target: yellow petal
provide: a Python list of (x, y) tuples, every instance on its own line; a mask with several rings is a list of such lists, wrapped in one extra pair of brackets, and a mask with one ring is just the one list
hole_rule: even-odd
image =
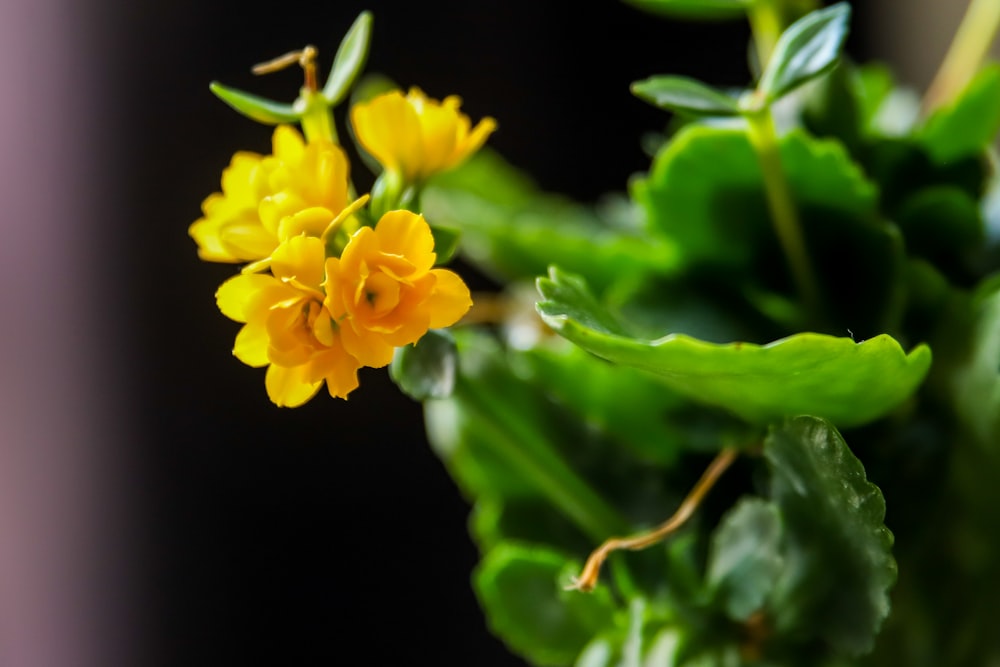
[(423, 216), (404, 210), (386, 212), (375, 226), (375, 233), (379, 241), (381, 252), (403, 256), (420, 272), (428, 271), (433, 265), (437, 255), (433, 252), (434, 241), (430, 228)]
[(493, 118), (487, 117), (480, 121), (472, 131), (464, 143), (462, 149), (462, 156), (456, 163), (463, 161), (465, 158), (479, 150), (489, 137), (497, 128), (497, 123)]
[[(434, 104), (426, 104), (420, 115), (424, 154), (420, 167), (421, 177), (425, 177), (448, 168), (454, 162), (453, 157), (458, 147), (460, 120), (459, 116), (454, 109)], [(463, 131), (460, 139), (465, 139)]]
[(258, 208), (258, 215), (262, 225), (277, 238), (282, 219), (308, 207), (307, 202), (298, 194), (291, 191), (283, 190), (261, 199)]
[(383, 340), (381, 336), (366, 330), (356, 331), (352, 325), (347, 321), (340, 327), (340, 338), (346, 351), (357, 360), (361, 365), (378, 368), (388, 365), (394, 356), (394, 347)]
[(257, 189), (260, 185), (262, 175), (259, 170), (263, 157), (255, 153), (245, 152), (237, 152), (233, 157), (228, 167), (223, 170), (221, 181), (222, 190), (228, 199), (235, 200), (239, 205), (244, 205), (255, 200), (257, 196)]
[(222, 227), (220, 231), (221, 241), (230, 253), (244, 261), (258, 260), (267, 257), (273, 251), (277, 244), (277, 238), (263, 227), (257, 219), (236, 221)]
[(278, 238), (283, 241), (295, 236), (303, 234), (311, 236), (320, 237), (336, 216), (332, 211), (324, 207), (308, 207), (282, 219), (278, 228)]
[(301, 135), (294, 127), (286, 125), (278, 125), (274, 132), (272, 138), (273, 155), (285, 163), (296, 163), (301, 160), (305, 151), (305, 143)]
[(264, 367), (270, 362), (267, 353), (269, 341), (266, 328), (261, 323), (253, 322), (245, 325), (237, 334), (233, 350), (233, 354), (242, 362), (252, 367)]
[(352, 125), (360, 143), (385, 169), (400, 172), (408, 180), (412, 180), (422, 158), (421, 126), (417, 113), (407, 99), (397, 90), (376, 97), (369, 102), (356, 105), (351, 110)]
[(314, 396), (322, 384), (322, 380), (315, 382), (309, 382), (307, 378), (308, 367), (304, 365), (288, 368), (272, 365), (267, 370), (265, 381), (266, 390), (271, 401), (280, 407), (297, 407), (305, 403)]
[(198, 246), (198, 255), (200, 259), (207, 261), (233, 263), (241, 261), (229, 251), (221, 239), (221, 222), (215, 219), (201, 218), (189, 226), (188, 233)]
[(437, 278), (434, 287), (424, 304), (430, 316), (430, 328), (438, 328), (452, 325), (468, 312), (472, 304), (470, 290), (461, 278), (454, 272), (444, 269), (435, 269), (430, 272)]
[(295, 236), (280, 244), (273, 252), (271, 258), (271, 270), (275, 277), (284, 280), (294, 280), (318, 291), (324, 279), (325, 247), (321, 239), (309, 236)]
[(222, 313), (233, 320), (240, 322), (247, 322), (249, 306), (259, 298), (262, 291), (275, 287), (280, 287), (280, 282), (271, 276), (258, 274), (240, 274), (229, 279), (220, 286), (216, 293), (217, 304)]
[(338, 343), (314, 359), (311, 364), (312, 377), (325, 379), (329, 393), (334, 397), (346, 398), (349, 393), (358, 387), (358, 380), (357, 373), (361, 365), (358, 361), (347, 353), (342, 346)]

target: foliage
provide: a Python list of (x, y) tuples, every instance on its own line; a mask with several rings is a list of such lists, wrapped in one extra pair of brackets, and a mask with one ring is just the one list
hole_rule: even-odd
[[(857, 65), (841, 54), (851, 19), (847, 2), (818, 10), (810, 0), (629, 0), (635, 6), (674, 18), (751, 19), (762, 74), (743, 91), (720, 90), (680, 74), (655, 75), (632, 85), (635, 95), (675, 115), (650, 167), (608, 206), (586, 206), (546, 192), (488, 148), (475, 153), (493, 125), (488, 118), (473, 130), (453, 99), (408, 104), (400, 93), (354, 112), (368, 156), (383, 162), (368, 211), (358, 208), (352, 237), (327, 239), (328, 273), (338, 267), (345, 245), (372, 235), (373, 218), (399, 207), (423, 211), (433, 237), (407, 238), (425, 273), (450, 286), (462, 282), (452, 271), (430, 268), (456, 256), (504, 286), (495, 294), (475, 295), (471, 314), (451, 330), (458, 298), (429, 290), (419, 335), (404, 339), (372, 323), (384, 348), (397, 347), (390, 374), (403, 391), (422, 402), (431, 446), (472, 506), (471, 533), (483, 556), (472, 580), (489, 628), (531, 664), (594, 667), (737, 665), (989, 664), (1000, 660), (1000, 640), (990, 625), (1000, 587), (1000, 534), (993, 514), (1000, 499), (1000, 242), (992, 143), (1000, 127), (1000, 65), (969, 65), (968, 85), (934, 108), (917, 109), (883, 65)], [(328, 109), (345, 98), (366, 57), (371, 19), (365, 13), (349, 32), (324, 90), (288, 106), (215, 85), (222, 100), (261, 122), (316, 124), (313, 104)], [(388, 240), (382, 272), (409, 288)], [(350, 355), (367, 364), (372, 343), (348, 337)], [(605, 539), (637, 534), (602, 551), (586, 555)], [(677, 520), (652, 530), (680, 505)], [(302, 282), (274, 269), (287, 286)], [(262, 363), (281, 364), (258, 350)]]

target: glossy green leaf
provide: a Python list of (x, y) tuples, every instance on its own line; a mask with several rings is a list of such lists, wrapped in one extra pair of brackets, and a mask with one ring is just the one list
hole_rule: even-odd
[(457, 174), (437, 179), (424, 190), (421, 201), (424, 213), (432, 223), (456, 228), (462, 232), (461, 255), (480, 269), (499, 280), (533, 279), (554, 261), (585, 274), (594, 284), (603, 287), (649, 272), (665, 274), (675, 270), (678, 259), (674, 246), (662, 240), (651, 240), (637, 230), (611, 224), (596, 211), (559, 197), (538, 192), (525, 178), (493, 155), (482, 159), (473, 159), (454, 170)]
[(485, 612), (490, 629), (505, 642), (511, 650), (529, 659), (533, 664), (559, 666), (571, 664), (593, 635), (612, 626), (616, 609), (608, 591), (600, 588), (589, 594), (563, 590), (572, 574), (578, 571), (579, 563), (567, 563), (566, 558), (557, 552), (540, 547), (507, 543), (496, 547), (486, 555), (474, 574), (474, 589)]
[(876, 636), (891, 607), (888, 594), (896, 579), (896, 563), (892, 555), (893, 535), (884, 524), (885, 502), (879, 488), (867, 480), (864, 468), (835, 429), (825, 421), (811, 417), (798, 417), (772, 429), (765, 441), (764, 453), (772, 472), (771, 496), (780, 508), (785, 526), (785, 566), (770, 601), (777, 633), (824, 639), (835, 650), (855, 656), (870, 651)]
[(984, 224), (978, 203), (966, 193), (954, 186), (937, 186), (920, 190), (903, 202), (895, 216), (895, 220), (903, 234), (909, 255), (927, 259), (938, 269), (958, 283), (968, 283), (973, 256), (982, 245), (985, 238)]
[(713, 534), (706, 578), (709, 589), (733, 621), (745, 621), (755, 612), (763, 607), (783, 569), (784, 561), (781, 551), (783, 532), (780, 514), (776, 505), (758, 498), (746, 498), (727, 514)]
[(545, 322), (560, 334), (586, 350), (611, 361), (658, 374), (668, 386), (696, 400), (724, 408), (753, 423), (768, 423), (786, 416), (808, 414), (823, 417), (843, 426), (862, 424), (882, 416), (908, 398), (921, 383), (931, 364), (930, 349), (922, 344), (907, 355), (893, 338), (884, 334), (861, 342), (813, 333), (799, 334), (764, 345), (737, 342), (719, 345), (672, 333), (654, 341), (630, 337), (612, 314), (598, 304), (581, 279), (552, 268), (549, 278), (538, 279), (538, 287), (543, 299), (537, 307)]
[(1000, 131), (1000, 64), (991, 64), (984, 67), (961, 94), (951, 103), (932, 114), (917, 134), (917, 138), (935, 162), (946, 163), (964, 157), (981, 153), (987, 149)]
[[(773, 237), (758, 159), (744, 130), (691, 125), (684, 128), (656, 158), (648, 177), (633, 182), (632, 193), (646, 215), (651, 231), (670, 237), (678, 243), (686, 262), (746, 266), (760, 249), (761, 237)], [(864, 218), (874, 216), (877, 203), (877, 190), (837, 142), (814, 139), (801, 132), (792, 132), (780, 139), (781, 158), (792, 191), (800, 208), (823, 208), (843, 217)]]
[(697, 116), (734, 116), (740, 113), (737, 100), (697, 80), (680, 76), (655, 76), (632, 84), (631, 91), (638, 97), (664, 110), (689, 114)]
[[(671, 465), (681, 452), (691, 449), (716, 447), (723, 435), (713, 427), (726, 428), (725, 422), (713, 419), (716, 415), (701, 413), (682, 396), (665, 389), (655, 377), (636, 369), (613, 365), (563, 341), (558, 341), (565, 344), (540, 346), (524, 353), (523, 364), (537, 380), (558, 403), (566, 406), (585, 420), (589, 428), (597, 429), (611, 441), (630, 450), (642, 460), (659, 465)], [(703, 419), (704, 428), (693, 428), (693, 421)]]
[(372, 16), (370, 12), (364, 10), (354, 22), (340, 44), (322, 93), (331, 106), (335, 106), (346, 97), (354, 81), (364, 66), (368, 53), (371, 34)]
[(770, 101), (774, 101), (801, 85), (828, 71), (836, 65), (849, 27), (850, 7), (845, 1), (823, 9), (814, 11), (795, 22), (782, 33), (758, 85), (758, 90)]
[[(455, 332), (459, 348), (459, 373), (454, 393), (448, 399), (427, 401), (424, 406), (429, 440), (467, 495), (473, 498), (487, 496), (502, 498), (544, 498), (593, 541), (599, 541), (611, 534), (627, 531), (630, 523), (596, 490), (606, 468), (599, 462), (610, 457), (621, 460), (621, 453), (601, 446), (604, 441), (590, 438), (576, 416), (553, 405), (533, 379), (523, 379), (512, 372), (510, 354), (487, 336), (468, 330)], [(589, 465), (580, 467), (581, 459), (589, 461)], [(647, 494), (642, 500), (653, 500)]]
[[(691, 125), (683, 129), (656, 158), (648, 177), (633, 182), (632, 194), (644, 212), (651, 232), (675, 243), (688, 270), (714, 273), (747, 291), (767, 291), (790, 300), (797, 294), (772, 225), (757, 155), (743, 130)], [(809, 258), (815, 269), (827, 319), (826, 331), (869, 337), (895, 328), (904, 252), (898, 230), (879, 219), (877, 189), (838, 141), (817, 139), (793, 130), (779, 140), (781, 161), (799, 212)]]
[(978, 155), (968, 156), (945, 163), (935, 163), (917, 139), (911, 137), (879, 139), (867, 146), (865, 160), (865, 170), (878, 185), (880, 196), (880, 208), (893, 220), (898, 214), (902, 205), (919, 192), (928, 188), (951, 187), (959, 189), (974, 200), (980, 199), (987, 187), (990, 170), (989, 164)]
[(748, 0), (625, 0), (625, 2), (645, 11), (672, 17), (687, 19), (713, 20), (739, 18), (745, 14)]
[(429, 330), (417, 343), (397, 348), (389, 370), (392, 379), (402, 391), (415, 400), (421, 401), (430, 398), (443, 398), (449, 396), (454, 388), (457, 359), (456, 345), (450, 333), (445, 330)]
[(217, 82), (210, 83), (210, 89), (218, 98), (243, 115), (258, 122), (274, 125), (285, 123), (298, 123), (301, 114), (291, 105), (277, 102), (226, 86)]

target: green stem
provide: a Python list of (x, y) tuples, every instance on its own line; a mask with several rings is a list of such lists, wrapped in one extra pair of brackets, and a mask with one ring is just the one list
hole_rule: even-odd
[(745, 116), (748, 123), (749, 137), (757, 155), (762, 172), (767, 200), (774, 228), (787, 261), (800, 296), (808, 311), (815, 318), (819, 313), (819, 294), (816, 280), (809, 258), (801, 228), (799, 217), (781, 162), (778, 140), (770, 110), (766, 105), (761, 109), (749, 112)]
[(778, 0), (756, 0), (748, 6), (747, 11), (761, 72), (765, 70), (784, 27), (782, 14)]
[(946, 55), (923, 101), (924, 112), (929, 112), (949, 102), (968, 85), (988, 53), (1000, 26), (1000, 0), (971, 0), (965, 14)]
[(304, 135), (309, 142), (321, 140), (336, 144), (339, 144), (336, 128), (333, 118), (332, 109), (320, 93), (303, 88), (299, 102), (304, 104), (305, 109), (300, 120)]
[(631, 525), (615, 510), (585, 481), (570, 468), (563, 459), (539, 433), (524, 425), (521, 417), (502, 401), (487, 400), (480, 395), (473, 383), (461, 378), (455, 391), (464, 408), (475, 416), (479, 436), (488, 441), (494, 452), (505, 460), (528, 479), (568, 518), (592, 540), (602, 541), (611, 535), (629, 531)]

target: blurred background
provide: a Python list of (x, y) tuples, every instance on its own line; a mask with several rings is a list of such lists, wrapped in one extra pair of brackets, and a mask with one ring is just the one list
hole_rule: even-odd
[[(236, 115), (207, 91), (211, 79), (278, 99), (293, 100), (302, 81), (297, 70), (253, 78), (251, 65), (311, 43), (319, 47), (321, 64), (329, 65), (340, 38), (362, 9), (374, 10), (374, 39), (368, 68), (439, 97), (459, 93), (473, 122), (488, 114), (500, 123), (490, 145), (549, 189), (592, 202), (649, 165), (638, 144), (642, 132), (661, 128), (665, 116), (630, 96), (628, 83), (655, 73), (681, 73), (721, 85), (744, 85), (747, 29), (743, 23), (686, 24), (649, 17), (615, 0), (589, 4), (535, 0), (464, 2), (453, 0), (296, 3), (172, 0), (4, 0), (0, 5), (0, 193), (3, 201), (0, 290), (0, 666), (25, 667), (296, 665), (342, 664), (348, 651), (365, 664), (520, 665), (486, 629), (468, 582), (477, 557), (466, 531), (468, 508), (424, 440), (420, 406), (395, 391), (384, 370), (368, 370), (348, 402), (333, 400), (324, 392), (300, 410), (277, 409), (266, 398), (262, 371), (245, 367), (229, 354), (238, 325), (219, 314), (212, 295), (233, 267), (200, 263), (186, 231), (235, 150), (269, 151), (270, 130)], [(904, 81), (923, 87), (943, 53), (965, 3), (883, 0), (857, 3), (849, 50), (857, 59), (882, 58), (899, 68)], [(466, 273), (476, 288), (490, 289), (488, 281)]]

